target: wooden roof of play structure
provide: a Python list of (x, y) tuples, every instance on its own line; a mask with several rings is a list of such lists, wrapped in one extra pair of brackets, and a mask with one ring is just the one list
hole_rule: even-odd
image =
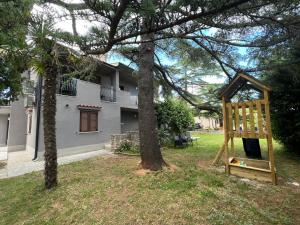
[(235, 94), (245, 86), (247, 86), (251, 88), (260, 92), (266, 91), (270, 91), (272, 89), (259, 80), (245, 73), (239, 72), (233, 77), (233, 78), (230, 82), (230, 83), (224, 86), (221, 89), (219, 93), (219, 97), (222, 98), (223, 96), (227, 99), (231, 99)]
[[(219, 96), (222, 100), (223, 108), (222, 106), (223, 115), (224, 143), (214, 160), (213, 164), (216, 164), (223, 154), (224, 153), (226, 172), (229, 174), (266, 181), (273, 182), (275, 185), (277, 181), (273, 153), (272, 136), (269, 107), (269, 92), (272, 89), (259, 80), (245, 73), (238, 72), (230, 82), (230, 83), (224, 86), (219, 93)], [(234, 147), (234, 138), (243, 138), (243, 140), (256, 140), (262, 138), (267, 139), (268, 153), (268, 160), (261, 160), (236, 157)], [(263, 98), (257, 100), (238, 102), (231, 102), (232, 97), (245, 86), (263, 93)], [(229, 140), (231, 142), (230, 149), (228, 145)], [(256, 149), (252, 147), (253, 150)]]

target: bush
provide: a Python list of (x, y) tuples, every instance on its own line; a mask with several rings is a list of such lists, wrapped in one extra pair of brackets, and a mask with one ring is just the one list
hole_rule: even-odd
[[(274, 138), (278, 140), (283, 143), (286, 149), (300, 153), (300, 85), (300, 63), (296, 64), (292, 64), (288, 66), (281, 67), (275, 70), (270, 74), (266, 76), (266, 80), (269, 84), (273, 91), (270, 94), (270, 104), (272, 127)], [(293, 53), (291, 61), (300, 61), (300, 45), (299, 42)]]
[(167, 99), (163, 102), (157, 103), (156, 106), (157, 119), (158, 123), (160, 143), (163, 145), (169, 144), (172, 140), (174, 135), (182, 134), (190, 127), (194, 127), (194, 121), (192, 111), (186, 104), (182, 101), (171, 99)]
[(172, 135), (171, 135), (169, 130), (162, 127), (158, 130), (159, 142), (162, 146), (171, 146), (173, 142), (173, 138)]
[(120, 145), (120, 146), (117, 150), (117, 152), (122, 153), (137, 154), (139, 154), (139, 150), (137, 146), (133, 145), (131, 141), (127, 140), (123, 141)]

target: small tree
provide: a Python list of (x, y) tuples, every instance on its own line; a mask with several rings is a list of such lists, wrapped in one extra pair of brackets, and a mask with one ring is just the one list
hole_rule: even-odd
[(300, 145), (300, 76), (300, 63), (292, 63), (300, 60), (300, 42), (298, 42), (295, 47), (290, 60), (291, 64), (288, 66), (284, 66), (279, 68), (275, 70), (270, 74), (266, 78), (267, 83), (268, 82), (272, 89), (270, 96), (270, 103), (272, 126), (274, 136), (277, 140), (281, 141), (288, 150), (293, 151), (300, 153), (298, 146)]
[(158, 127), (162, 130), (166, 130), (169, 134), (173, 135), (177, 135), (182, 133), (186, 131), (189, 127), (193, 125), (193, 116), (192, 109), (188, 108), (188, 107), (184, 102), (177, 100), (172, 99), (168, 99), (163, 102), (157, 103), (156, 106), (157, 117), (158, 123)]

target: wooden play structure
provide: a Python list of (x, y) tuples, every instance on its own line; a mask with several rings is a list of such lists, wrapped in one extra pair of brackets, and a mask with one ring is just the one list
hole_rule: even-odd
[[(276, 185), (277, 181), (276, 172), (274, 161), (271, 125), (270, 121), (269, 96), (270, 88), (258, 80), (244, 73), (237, 73), (237, 74), (228, 85), (227, 85), (220, 91), (219, 95), (222, 100), (224, 139), (225, 137), (224, 143), (213, 161), (213, 166), (217, 163), (224, 153), (226, 173), (257, 180), (271, 182)], [(268, 148), (268, 160), (249, 159), (247, 158), (236, 157), (235, 153), (234, 138), (255, 139), (266, 139)], [(240, 90), (246, 86), (259, 92), (262, 98), (258, 100), (238, 102), (233, 103), (231, 100), (237, 93)]]

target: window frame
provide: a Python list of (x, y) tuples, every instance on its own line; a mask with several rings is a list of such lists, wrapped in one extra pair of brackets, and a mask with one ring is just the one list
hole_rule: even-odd
[[(99, 132), (99, 116), (98, 112), (100, 111), (96, 110), (80, 109), (79, 129), (79, 132), (82, 133)], [(87, 115), (87, 129), (85, 130), (82, 129), (83, 118), (82, 118), (84, 113), (88, 114)], [(90, 116), (94, 114), (96, 119), (95, 126), (96, 124), (96, 129), (94, 130), (92, 130), (93, 125), (92, 122), (92, 116)]]

